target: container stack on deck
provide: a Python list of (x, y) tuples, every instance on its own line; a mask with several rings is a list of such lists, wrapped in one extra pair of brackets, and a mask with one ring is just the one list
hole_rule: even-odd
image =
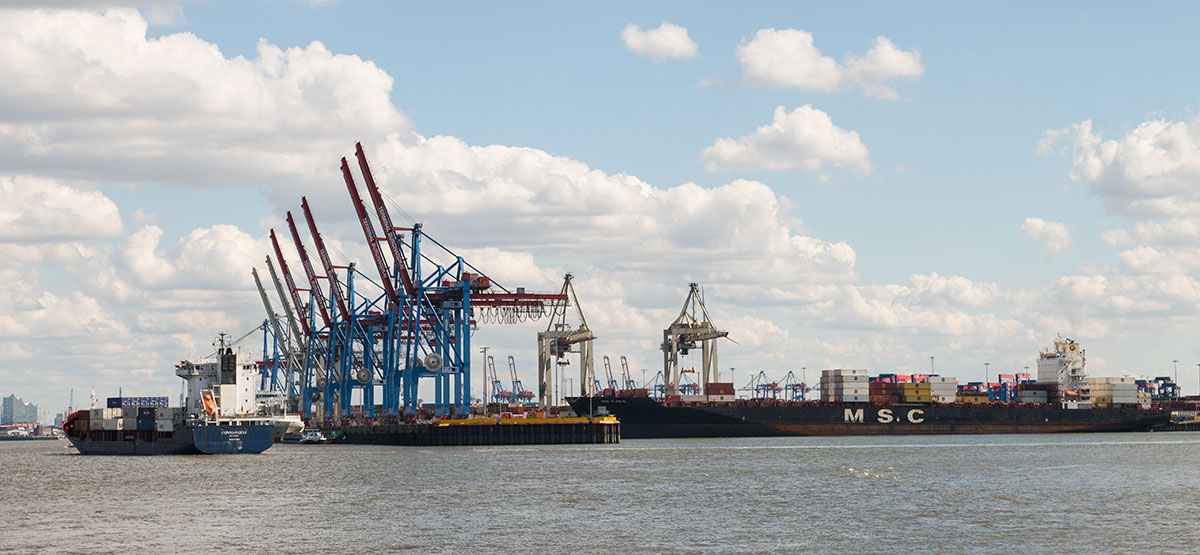
[(871, 397), (868, 382), (868, 372), (864, 369), (835, 369), (833, 370), (823, 370), (820, 381), (821, 399), (827, 402), (869, 402)]
[(1050, 401), (1050, 392), (1052, 388), (1052, 384), (1042, 383), (1019, 383), (1015, 389), (1015, 402), (1025, 404), (1048, 404)]
[(925, 381), (930, 387), (930, 395), (933, 402), (940, 403), (952, 403), (957, 401), (957, 396), (958, 390), (956, 378), (945, 376), (928, 376)]
[(933, 402), (931, 384), (927, 382), (915, 383), (901, 383), (900, 396), (902, 402), (909, 403), (929, 403)]
[(1081, 402), (1089, 402), (1096, 407), (1134, 407), (1149, 408), (1151, 400), (1151, 393), (1141, 390), (1133, 377), (1095, 377), (1085, 379), (1084, 384), (1080, 391)]
[(877, 380), (869, 382), (869, 391), (871, 403), (877, 405), (891, 405), (899, 402), (899, 393), (901, 384), (893, 382), (888, 382)]

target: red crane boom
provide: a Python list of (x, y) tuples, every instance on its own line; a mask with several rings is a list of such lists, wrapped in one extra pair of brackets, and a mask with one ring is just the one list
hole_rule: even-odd
[(294, 240), (297, 251), (310, 284), (314, 298), (314, 302), (317, 304), (324, 323), (327, 328), (332, 328), (331, 319), (325, 301), (324, 296), (319, 286), (318, 279), (314, 271), (307, 253), (298, 233), (294, 220), (290, 211), (288, 211), (286, 217), (289, 228)]
[(273, 229), (270, 229), (270, 238), (273, 246), (292, 299), (294, 308), (297, 312), (306, 337), (311, 334), (308, 320), (305, 315), (298, 312), (302, 310), (303, 304), (300, 299), (299, 291), (296, 287), (292, 276), (285, 260)]
[(415, 296), (416, 290), (406, 258), (403, 253), (402, 248), (394, 232), (399, 229), (393, 226), (392, 221), (374, 180), (365, 156), (361, 143), (356, 143), (356, 156), (366, 184), (368, 192), (374, 205), (386, 239), (394, 259), (394, 262), (403, 282), (405, 293), (410, 296)]
[(324, 243), (316, 225), (306, 198), (302, 196), (302, 208), (313, 240), (317, 248), (318, 254), (326, 273), (331, 293), (345, 322), (351, 322), (351, 316), (347, 307), (345, 297), (340, 283), (335, 275), (335, 270)]
[(379, 245), (380, 238), (376, 235), (370, 218), (358, 191), (345, 157), (341, 159), (342, 172), (358, 217), (368, 244), (370, 248), (388, 299), (394, 304), (398, 304), (398, 297), (392, 282), (392, 277), (387, 262)]

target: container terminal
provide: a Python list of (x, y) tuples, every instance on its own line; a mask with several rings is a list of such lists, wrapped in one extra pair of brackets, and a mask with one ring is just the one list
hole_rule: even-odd
[[(779, 382), (760, 372), (737, 395), (732, 382), (718, 382), (717, 342), (729, 336), (713, 324), (696, 283), (691, 283), (681, 312), (662, 334), (663, 368), (649, 384), (635, 382), (622, 355), (620, 378), (615, 378), (608, 355), (603, 357), (604, 382), (594, 369), (593, 340), (569, 273), (558, 292), (534, 292), (502, 285), (426, 233), (421, 223), (395, 227), (360, 143), (354, 154), (372, 210), (368, 210), (346, 157), (341, 158), (341, 173), (373, 261), (374, 273), (332, 262), (308, 199), (301, 197), (300, 208), (320, 266), (315, 266), (291, 211), (284, 216), (301, 272), (292, 271), (274, 228), (269, 233), (273, 252), (265, 256), (266, 280), (255, 267), (250, 270), (268, 318), (233, 344), (261, 329), (263, 341), (257, 413), (300, 415), (311, 430), (346, 443), (410, 445), (480, 445), (620, 442), (620, 438), (1115, 431), (1193, 429), (1198, 403), (1179, 399), (1178, 387), (1168, 379), (1090, 378), (1084, 374), (1085, 354), (1076, 342), (1057, 337), (1052, 348), (1039, 354), (1037, 379), (1026, 373), (999, 374), (996, 381), (959, 383), (954, 377), (931, 374), (868, 374), (864, 369), (823, 370), (817, 389), (790, 372)], [(538, 382), (532, 391), (518, 379), (514, 357), (508, 356), (510, 386), (501, 382), (485, 346), (482, 403), (472, 404), (472, 333), (482, 325), (502, 325), (547, 318), (546, 330), (537, 334)], [(565, 395), (561, 386), (573, 355), (577, 355), (578, 395)], [(680, 356), (699, 349), (700, 369), (682, 367)], [(432, 403), (419, 399), (417, 391), (433, 391)]]

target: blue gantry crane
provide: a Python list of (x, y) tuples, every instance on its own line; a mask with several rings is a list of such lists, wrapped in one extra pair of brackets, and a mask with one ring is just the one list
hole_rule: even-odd
[[(364, 416), (374, 416), (376, 390), (380, 391), (382, 411), (391, 415), (419, 415), (418, 390), (422, 382), (430, 382), (434, 393), (429, 414), (446, 415), (469, 413), (471, 332), (479, 323), (508, 323), (537, 318), (567, 303), (565, 294), (526, 293), (522, 287), (512, 291), (494, 282), (484, 273), (427, 234), (420, 223), (407, 227), (394, 226), (360, 143), (354, 152), (381, 231), (379, 235), (362, 199), (346, 158), (341, 158), (341, 171), (377, 270), (375, 279), (360, 272), (353, 263), (342, 266), (333, 264), (306, 197), (300, 202), (325, 275), (317, 275), (290, 212), (286, 218), (309, 288), (297, 287), (273, 230), (269, 233), (292, 306), (280, 291), (289, 321), (295, 321), (301, 336), (290, 343), (297, 365), (297, 401), (306, 417), (334, 418), (351, 415), (351, 398), (359, 397)], [(277, 343), (283, 348), (285, 334), (275, 333)]]

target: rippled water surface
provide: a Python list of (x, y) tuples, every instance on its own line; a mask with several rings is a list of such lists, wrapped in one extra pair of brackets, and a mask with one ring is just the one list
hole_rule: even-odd
[(387, 552), (545, 553), (772, 552), (1200, 552), (1200, 532), (1193, 518), (1200, 507), (1200, 433), (1141, 434), (630, 440), (617, 445), (445, 448), (330, 445), (277, 445), (259, 456), (81, 457), (63, 441), (0, 442), (0, 552), (314, 553)]

